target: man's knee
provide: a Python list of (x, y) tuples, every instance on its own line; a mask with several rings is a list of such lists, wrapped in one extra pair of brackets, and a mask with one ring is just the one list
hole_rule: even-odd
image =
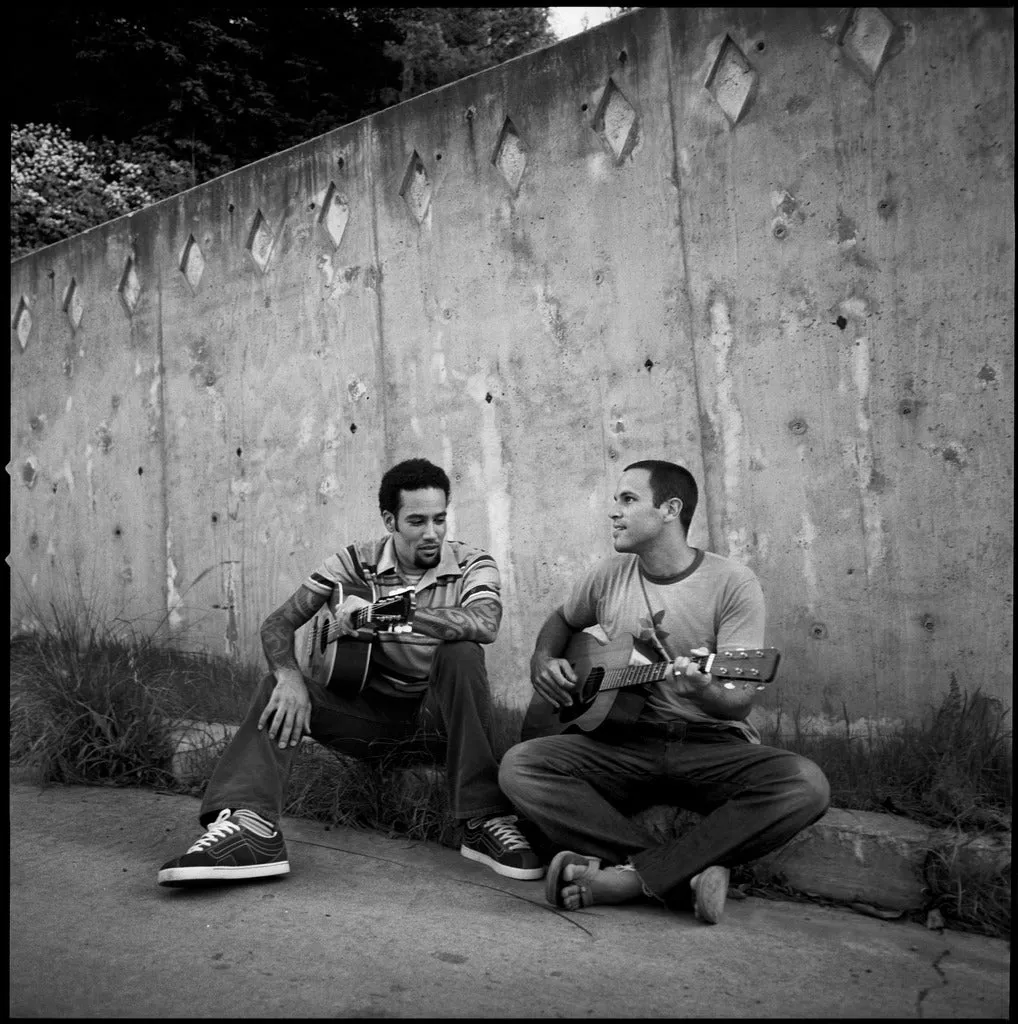
[(246, 714), (249, 716), (254, 715), (257, 719), (264, 710), (276, 686), (276, 680), (273, 673), (269, 672), (262, 675), (250, 698)]
[(818, 765), (806, 758), (796, 755), (796, 790), (804, 807), (814, 812), (818, 817), (826, 811), (830, 804), (830, 785), (825, 775)]
[(550, 770), (542, 737), (517, 743), (504, 753), (500, 763), (498, 776), (500, 788), (512, 799), (513, 794), (524, 792), (537, 774)]
[(509, 796), (518, 789), (529, 761), (528, 749), (531, 741), (525, 741), (516, 744), (507, 750), (503, 755), (499, 766), (498, 779), (500, 788)]
[(436, 675), (461, 668), (469, 670), (484, 672), (485, 666), (484, 651), (480, 644), (472, 641), (442, 642), (437, 648), (434, 656), (432, 672)]

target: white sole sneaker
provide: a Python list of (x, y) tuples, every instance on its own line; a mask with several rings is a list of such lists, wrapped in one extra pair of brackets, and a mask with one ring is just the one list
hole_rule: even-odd
[(287, 874), (291, 871), (288, 861), (257, 865), (235, 866), (211, 866), (170, 867), (160, 870), (158, 874), (158, 884), (163, 885), (185, 884), (191, 882), (220, 881), (226, 882), (262, 878)]
[(461, 845), (460, 852), (463, 857), (476, 862), (484, 864), (500, 875), (511, 878), (523, 880), (537, 880), (543, 878), (546, 870), (544, 866), (533, 868), (516, 868), (502, 864), (485, 854), (472, 849), (465, 845)]

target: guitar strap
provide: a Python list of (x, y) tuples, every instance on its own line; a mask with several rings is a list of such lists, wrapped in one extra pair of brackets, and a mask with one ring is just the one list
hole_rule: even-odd
[(675, 657), (670, 653), (664, 643), (658, 635), (655, 626), (655, 613), (651, 604), (644, 580), (642, 570), (637, 568), (640, 583), (643, 594), (648, 610), (652, 633), (651, 644), (662, 658), (665, 661), (674, 661)]

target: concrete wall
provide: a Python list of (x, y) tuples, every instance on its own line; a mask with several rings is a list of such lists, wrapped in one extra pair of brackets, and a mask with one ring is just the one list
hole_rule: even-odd
[(607, 505), (621, 467), (642, 457), (683, 461), (703, 484), (691, 541), (748, 562), (761, 577), (769, 603), (769, 642), (784, 651), (782, 677), (765, 698), (767, 708), (862, 724), (921, 713), (954, 680), (1011, 702), (1014, 229), (1013, 12), (1009, 9), (648, 9), (352, 124), (11, 264), (12, 625), (60, 594), (223, 654), (259, 658), (258, 625), (327, 553), (380, 527), (375, 491), (386, 465), (419, 454), (445, 465), (454, 481), (451, 535), (488, 547), (503, 566), (507, 615), (488, 660), (497, 696), (514, 704), (527, 700), (526, 665), (539, 624), (576, 576), (608, 551)]

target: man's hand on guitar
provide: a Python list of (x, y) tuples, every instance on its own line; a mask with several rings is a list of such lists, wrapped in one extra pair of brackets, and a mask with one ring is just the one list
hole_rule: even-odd
[[(713, 677), (701, 671), (695, 658), (690, 658), (679, 656), (673, 661), (673, 674), (677, 689), (677, 693), (681, 696), (691, 696), (701, 692), (712, 682)], [(706, 648), (699, 648), (691, 651), (692, 655), (703, 656), (709, 653)]]
[(341, 636), (348, 636), (367, 641), (374, 639), (377, 630), (369, 627), (356, 628), (353, 623), (353, 617), (358, 610), (370, 606), (370, 602), (356, 595), (347, 595), (335, 610), (335, 619), (333, 629)]
[(572, 704), (577, 677), (570, 663), (562, 658), (551, 658), (535, 653), (531, 660), (531, 680), (535, 690), (540, 696), (557, 708)]
[(258, 729), (267, 728), (270, 740), (277, 741), (280, 748), (297, 745), (305, 734), (310, 736), (311, 702), (307, 686), (299, 670), (286, 668), (276, 671), (276, 685), (258, 722)]

